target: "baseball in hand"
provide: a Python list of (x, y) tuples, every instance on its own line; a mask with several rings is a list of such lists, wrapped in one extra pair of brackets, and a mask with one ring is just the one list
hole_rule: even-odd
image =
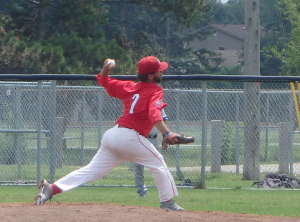
[(115, 60), (113, 59), (108, 59), (107, 62), (108, 68), (111, 69), (115, 67)]

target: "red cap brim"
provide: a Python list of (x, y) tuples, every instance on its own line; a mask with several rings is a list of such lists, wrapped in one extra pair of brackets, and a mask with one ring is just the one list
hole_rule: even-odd
[(158, 70), (159, 72), (162, 71), (166, 70), (168, 67), (168, 63), (166, 62), (160, 62), (159, 65), (160, 65)]

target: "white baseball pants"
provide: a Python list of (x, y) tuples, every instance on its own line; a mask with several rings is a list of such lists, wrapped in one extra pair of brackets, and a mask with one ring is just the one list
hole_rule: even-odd
[(134, 130), (126, 128), (119, 128), (117, 125), (106, 131), (102, 139), (100, 148), (89, 164), (68, 174), (54, 183), (57, 186), (64, 192), (86, 183), (95, 181), (101, 178), (111, 170), (125, 161), (129, 161), (143, 165), (151, 170), (151, 172), (159, 193), (160, 202), (167, 201), (178, 195), (178, 192), (173, 178), (166, 165), (163, 157), (157, 150), (145, 137), (140, 135)]
[[(134, 171), (134, 175), (135, 183), (137, 190), (136, 192), (140, 194), (146, 193), (147, 189), (147, 188), (144, 182), (145, 177), (144, 176), (144, 166), (140, 164), (132, 163), (132, 164)], [(151, 142), (158, 151), (159, 148), (158, 139), (156, 138), (147, 138), (147, 140)], [(156, 134), (157, 136), (157, 131)]]

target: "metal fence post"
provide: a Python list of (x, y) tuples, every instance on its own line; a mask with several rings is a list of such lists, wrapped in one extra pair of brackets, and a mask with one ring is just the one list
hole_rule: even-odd
[[(176, 132), (179, 133), (180, 133), (180, 103), (181, 97), (180, 90), (176, 90)], [(176, 144), (176, 173), (178, 180), (182, 180), (185, 178), (181, 178), (182, 176), (182, 174), (180, 168), (180, 151), (179, 144)]]
[[(15, 129), (18, 130), (22, 129), (22, 114), (21, 101), (21, 97), (22, 95), (20, 86), (17, 85), (16, 90), (16, 102), (15, 119), (16, 123), (15, 124)], [(22, 134), (19, 132), (18, 132), (15, 134), (16, 138), (16, 159), (18, 167), (18, 179), (21, 179), (22, 177), (22, 145), (21, 138)]]
[(56, 140), (55, 136), (56, 124), (56, 96), (57, 98), (56, 91), (56, 81), (52, 81), (51, 84), (50, 99), (49, 97), (50, 104), (49, 109), (51, 106), (49, 122), (50, 120), (49, 127), (49, 138), (48, 142), (49, 160), (49, 174), (50, 182), (54, 182), (55, 180), (56, 160), (56, 156), (55, 158), (56, 153), (55, 148), (56, 150)]
[(221, 172), (221, 152), (222, 134), (222, 121), (220, 120), (212, 120), (211, 123), (211, 173)]
[(236, 174), (239, 174), (239, 164), (240, 148), (240, 115), (239, 117), (240, 111), (240, 100), (239, 93), (236, 93), (236, 125), (235, 127), (236, 129), (235, 135), (236, 139), (236, 147), (235, 152), (236, 160)]
[(85, 128), (84, 123), (85, 125), (84, 116), (84, 109), (85, 101), (84, 103), (85, 99), (85, 93), (84, 91), (84, 95), (80, 104), (80, 109), (79, 114), (80, 120), (79, 118), (80, 126), (80, 133), (81, 133), (80, 138), (80, 142), (81, 158), (81, 165), (84, 165), (84, 142)]
[(279, 124), (279, 131), (280, 129), (279, 136), (279, 150), (278, 154), (279, 166), (279, 173), (282, 174), (288, 174), (289, 172), (289, 154), (290, 148), (289, 150), (290, 145), (289, 140), (289, 123), (287, 122), (282, 122), (280, 123)]
[(102, 134), (102, 123), (101, 125), (102, 121), (102, 109), (103, 103), (102, 92), (102, 88), (99, 88), (98, 92), (97, 90), (98, 98), (97, 97), (98, 105), (97, 121), (98, 137), (98, 148), (99, 148), (101, 144)]
[(207, 96), (206, 87), (207, 83), (206, 81), (202, 81), (202, 143), (201, 148), (202, 146), (201, 155), (201, 180), (200, 185), (203, 190), (205, 187), (205, 170), (207, 158), (206, 156), (207, 150)]
[(62, 167), (63, 165), (63, 124), (64, 118), (62, 117), (55, 117), (55, 126), (56, 124), (55, 133), (55, 149), (54, 149), (56, 160), (56, 167)]
[(289, 154), (290, 172), (290, 177), (292, 177), (294, 176), (293, 161), (293, 129), (294, 125), (293, 118), (294, 110), (293, 98), (291, 97), (289, 97), (290, 102), (289, 109)]
[(37, 151), (36, 156), (37, 168), (37, 172), (36, 183), (38, 184), (41, 179), (41, 138), (42, 120), (42, 81), (38, 81), (37, 88)]
[(269, 150), (268, 152), (269, 144), (269, 120), (270, 104), (270, 99), (271, 95), (269, 94), (267, 94), (267, 98), (265, 99), (267, 99), (266, 108), (266, 133), (265, 144), (266, 142), (265, 147), (265, 154), (264, 156), (265, 160), (268, 160), (268, 154)]

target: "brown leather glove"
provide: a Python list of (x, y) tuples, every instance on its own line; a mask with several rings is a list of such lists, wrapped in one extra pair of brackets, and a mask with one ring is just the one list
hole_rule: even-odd
[(172, 132), (168, 131), (170, 132), (165, 133), (163, 137), (162, 148), (163, 150), (167, 148), (169, 146), (167, 145), (182, 144), (192, 143), (194, 142), (194, 138), (192, 137), (188, 137), (181, 134), (179, 134)]

